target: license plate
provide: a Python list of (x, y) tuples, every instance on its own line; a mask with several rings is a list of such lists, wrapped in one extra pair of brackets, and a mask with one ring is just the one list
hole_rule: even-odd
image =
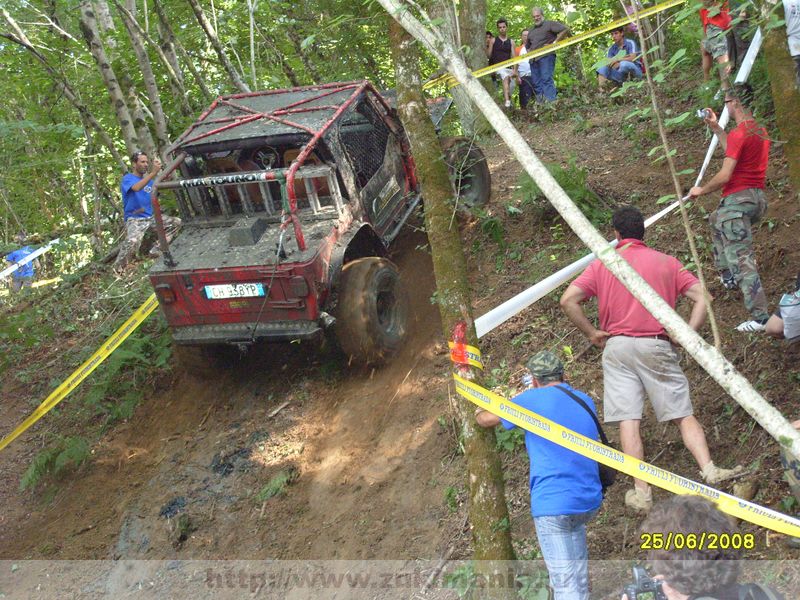
[(206, 285), (204, 289), (207, 299), (226, 299), (248, 297), (263, 297), (265, 294), (263, 284), (259, 283), (241, 283), (239, 284), (228, 284)]

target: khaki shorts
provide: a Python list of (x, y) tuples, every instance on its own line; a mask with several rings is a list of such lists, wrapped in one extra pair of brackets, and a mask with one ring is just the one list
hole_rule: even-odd
[(706, 35), (701, 42), (702, 48), (716, 60), (728, 53), (728, 49), (726, 32), (720, 28), (713, 25), (709, 24), (706, 31)]
[(608, 339), (603, 353), (604, 393), (604, 422), (615, 422), (642, 418), (645, 393), (649, 398), (659, 422), (682, 418), (693, 414), (687, 380), (679, 365), (679, 356), (669, 341), (652, 338), (638, 338), (623, 336), (614, 336)]

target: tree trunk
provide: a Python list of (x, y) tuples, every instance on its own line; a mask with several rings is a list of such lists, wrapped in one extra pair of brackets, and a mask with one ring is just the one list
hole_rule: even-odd
[[(391, 50), (395, 65), (399, 114), (408, 134), (417, 168), (417, 175), (424, 190), (425, 223), (431, 250), (439, 300), (438, 304), (446, 339), (450, 339), (456, 323), (464, 319), (468, 322), (467, 343), (477, 347), (478, 343), (472, 320), (467, 268), (457, 227), (452, 224), (452, 205), (453, 191), (439, 141), (432, 126), (421, 88), (419, 69), (419, 50), (413, 39), (392, 19), (390, 25)], [(493, 430), (479, 427), (473, 418), (471, 404), (461, 399), (458, 405), (468, 469), (470, 492), (470, 522), (472, 526), (475, 556), (478, 561), (497, 560), (513, 560), (514, 555), (508, 526), (508, 513), (505, 499), (502, 469), (495, 447), (496, 442)], [(478, 569), (491, 565), (478, 563)]]
[(144, 107), (137, 94), (137, 91), (129, 74), (123, 70), (119, 82), (121, 89), (124, 91), (139, 141), (138, 149), (143, 151), (152, 156), (156, 146), (148, 125)]
[(212, 25), (208, 20), (199, 4), (198, 0), (187, 0), (189, 3), (198, 21), (218, 56), (224, 68), (237, 90), (244, 93), (250, 92), (250, 89), (242, 79), (238, 72), (230, 61)]
[[(459, 51), (460, 55), (471, 71), (486, 67), (488, 62), (485, 52), (485, 42), (486, 0), (466, 0), (459, 3), (457, 15), (453, 3), (440, 0), (436, 4), (444, 19), (443, 26), (446, 35)], [(458, 86), (450, 90), (465, 134), (470, 137), (490, 131), (490, 126), (483, 115), (473, 103), (466, 91)], [(489, 78), (484, 78), (482, 85), (489, 85)], [(465, 54), (463, 47), (468, 49)]]
[(68, 81), (56, 69), (51, 66), (47, 60), (31, 43), (24, 32), (6, 11), (2, 9), (2, 14), (13, 30), (15, 34), (0, 34), (0, 36), (10, 40), (28, 50), (44, 68), (56, 86), (79, 113), (81, 119), (84, 124), (97, 132), (103, 144), (109, 151), (112, 157), (124, 171), (125, 162), (122, 156), (115, 147), (114, 141), (81, 100)]
[[(95, 167), (95, 161), (88, 161), (89, 174), (91, 178), (92, 190), (92, 243), (96, 256), (102, 252), (102, 241), (101, 202), (97, 174)], [(83, 131), (87, 143), (86, 152), (87, 156), (92, 156), (95, 150), (94, 141), (88, 128), (84, 126)]]
[(159, 152), (166, 148), (170, 143), (167, 123), (153, 69), (142, 38), (136, 24), (136, 0), (125, 0), (126, 4), (124, 12), (119, 3), (115, 2), (125, 24), (142, 76), (149, 103), (149, 108), (153, 116), (156, 134), (156, 144)]
[(107, 56), (100, 36), (91, 0), (80, 0), (80, 26), (83, 36), (98, 67), (106, 87), (129, 154), (133, 152), (139, 148), (140, 142), (129, 110), (115, 73)]
[[(114, 4), (122, 16), (132, 40), (136, 34), (154, 49), (167, 73), (173, 95), (179, 106), (183, 115), (190, 115), (194, 112), (188, 102), (187, 94), (185, 89), (182, 75), (174, 53), (174, 46), (170, 43), (160, 45), (140, 26), (135, 17), (135, 12), (122, 5), (118, 0), (114, 0)], [(172, 60), (167, 56), (164, 47), (173, 53)], [(126, 0), (127, 3), (135, 8), (135, 0)], [(147, 56), (142, 44), (138, 42), (145, 57)], [(149, 70), (152, 76), (152, 70), (148, 57), (147, 62)], [(139, 57), (139, 51), (137, 51), (137, 59), (141, 61)], [(145, 86), (149, 83), (145, 77)], [(155, 86), (155, 78), (152, 82)]]
[(255, 22), (254, 18), (255, 6), (255, 0), (247, 0), (249, 31), (250, 66), (252, 85), (254, 89), (260, 89), (257, 82), (255, 42)]
[(165, 49), (165, 53), (169, 59), (173, 64), (175, 71), (183, 82), (183, 77), (176, 53), (181, 55), (186, 67), (194, 78), (201, 92), (206, 103), (210, 102), (214, 96), (209, 89), (200, 73), (197, 71), (191, 58), (183, 46), (175, 35), (160, 0), (153, 0), (154, 7), (159, 19), (159, 28), (163, 42), (162, 49), (166, 46), (171, 48), (171, 52)]
[(670, 336), (680, 344), (712, 377), (724, 389), (769, 433), (795, 456), (800, 457), (800, 433), (791, 426), (784, 416), (768, 403), (720, 352), (708, 343), (683, 320), (607, 242), (566, 194), (503, 112), (471, 74), (455, 50), (438, 31), (425, 28), (398, 0), (378, 0), (381, 4), (439, 60), (470, 93), (472, 98), (523, 167), (572, 229), (597, 256), (611, 272), (631, 293), (665, 328)]
[[(765, 33), (764, 42), (764, 51), (777, 123), (781, 139), (786, 141), (782, 149), (787, 160), (790, 183), (796, 194), (800, 195), (800, 91), (796, 84), (795, 67), (794, 62), (789, 53), (785, 26), (770, 29), (762, 28)], [(774, 0), (764, 0), (761, 8), (763, 14), (768, 15), (775, 5)], [(784, 20), (784, 9), (781, 2), (775, 13), (779, 19)]]

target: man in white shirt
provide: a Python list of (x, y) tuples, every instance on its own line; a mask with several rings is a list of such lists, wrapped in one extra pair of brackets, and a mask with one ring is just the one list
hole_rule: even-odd
[[(519, 82), (519, 101), (521, 109), (525, 109), (527, 105), (534, 95), (533, 81), (532, 81), (530, 64), (527, 60), (517, 64), (518, 68)], [(528, 29), (522, 31), (521, 40), (521, 44), (517, 50), (517, 55), (520, 56), (527, 54), (528, 51), (526, 47), (528, 35)]]

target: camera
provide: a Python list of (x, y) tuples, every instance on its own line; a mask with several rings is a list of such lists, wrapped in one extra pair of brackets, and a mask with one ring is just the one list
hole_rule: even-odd
[(650, 578), (645, 568), (641, 566), (632, 566), (633, 578), (633, 583), (626, 586), (623, 591), (629, 600), (667, 600), (662, 588), (662, 581), (656, 579)]
[(705, 108), (706, 109), (698, 109), (696, 113), (697, 118), (701, 119), (705, 119), (711, 116), (711, 112), (709, 109)]

